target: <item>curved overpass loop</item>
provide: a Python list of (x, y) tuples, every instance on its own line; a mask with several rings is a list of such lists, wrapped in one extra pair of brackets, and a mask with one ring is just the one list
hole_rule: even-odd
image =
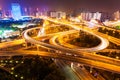
[[(74, 45), (69, 45), (71, 44), (68, 45), (67, 44), (65, 48), (60, 45), (61, 43), (58, 42), (60, 41), (56, 41), (56, 38), (60, 35), (57, 35), (55, 36), (50, 39), (50, 43), (53, 45), (56, 45), (57, 47), (61, 47), (67, 49), (67, 48), (66, 47), (68, 47), (68, 46), (73, 47), (72, 48), (68, 48), (68, 49), (70, 49), (74, 51), (77, 51), (77, 56), (88, 59), (91, 59), (97, 61), (101, 61), (107, 63), (118, 65), (120, 66), (118, 63), (120, 62), (120, 60), (119, 60), (112, 58), (107, 57), (95, 54), (88, 53), (86, 52), (82, 52), (86, 50), (87, 51), (89, 51), (90, 48), (80, 49), (79, 50), (75, 48), (74, 47), (73, 49)], [(68, 51), (69, 54), (76, 55), (75, 53), (69, 53)], [(66, 45), (64, 43), (62, 44), (64, 45)], [(68, 33), (69, 35), (69, 32)], [(73, 33), (74, 33), (74, 32), (73, 31)], [(63, 32), (63, 34), (64, 34), (64, 33)], [(67, 33), (66, 32), (66, 34), (67, 34)], [(77, 48), (78, 48), (79, 47), (77, 47)], [(75, 47), (76, 47), (76, 46), (75, 46)]]
[[(97, 37), (99, 39), (100, 39), (101, 42), (102, 43), (97, 46), (93, 48), (89, 49), (89, 51), (95, 51), (104, 49), (109, 45), (109, 41), (101, 36), (102, 35), (97, 35), (93, 33), (94, 32), (90, 30), (92, 29), (84, 28), (83, 28), (79, 26), (77, 26), (67, 22), (63, 22), (51, 19), (50, 18), (42, 17), (44, 19), (58, 24), (69, 26), (75, 29), (76, 30), (80, 31), (81, 30), (90, 34)], [(88, 50), (88, 49), (87, 48), (87, 50)]]
[[(79, 62), (87, 65), (94, 66), (98, 68), (108, 70), (119, 73), (120, 72), (120, 68), (118, 64), (120, 61), (106, 58), (107, 57), (100, 57), (103, 59), (97, 60), (95, 62), (96, 56), (90, 55), (92, 56), (88, 58), (88, 56), (86, 56), (86, 52), (84, 55), (83, 52), (78, 52), (78, 51), (67, 48), (62, 47), (60, 46), (56, 46), (41, 42), (36, 40), (32, 38), (28, 35), (28, 32), (33, 30), (34, 29), (31, 29), (27, 30), (24, 34), (24, 38), (29, 42), (33, 44), (41, 45), (47, 47), (51, 49), (53, 49), (61, 51), (75, 54), (79, 54), (80, 57), (67, 56), (63, 54), (56, 57), (56, 58), (61, 59), (63, 59), (63, 57), (66, 61), (66, 57), (68, 61), (68, 57), (71, 62), (70, 58), (71, 60), (72, 58), (73, 63), (75, 60), (75, 62)], [(51, 55), (48, 57), (54, 57), (55, 59), (55, 56)], [(116, 67), (114, 69), (110, 67)], [(107, 66), (102, 66), (105, 65)], [(109, 61), (110, 59), (110, 63)]]
[[(64, 46), (64, 47), (67, 47), (72, 49), (72, 48), (80, 51), (85, 51), (85, 52), (95, 52), (96, 51), (102, 50), (105, 49), (108, 46), (109, 43), (108, 42), (106, 39), (102, 41), (101, 38), (99, 38), (101, 40), (101, 43), (98, 45), (94, 47), (91, 47), (91, 48), (80, 48), (80, 47), (74, 45), (69, 44), (63, 41), (63, 38), (65, 35), (71, 34), (76, 32), (70, 32), (65, 34), (57, 35), (52, 38), (51, 42), (54, 41), (55, 44), (55, 41), (57, 41), (56, 44), (59, 43), (59, 45)], [(77, 31), (76, 31), (77, 32)]]

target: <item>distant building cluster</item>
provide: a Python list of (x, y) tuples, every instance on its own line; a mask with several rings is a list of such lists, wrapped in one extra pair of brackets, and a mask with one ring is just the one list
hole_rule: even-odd
[(49, 16), (53, 18), (57, 18), (60, 19), (61, 18), (65, 18), (66, 17), (66, 13), (61, 11), (49, 11), (48, 13), (48, 17)]
[(81, 15), (82, 19), (87, 20), (96, 19), (100, 20), (101, 18), (102, 13), (98, 12), (83, 12), (79, 15)]
[(11, 17), (11, 15), (12, 15), (10, 10), (7, 10), (5, 11), (0, 8), (0, 18), (7, 17)]
[(13, 18), (16, 20), (20, 19), (21, 18), (23, 17), (21, 16), (32, 16), (36, 17), (43, 16), (49, 16), (49, 17), (61, 19), (62, 18), (71, 17), (80, 15), (83, 20), (91, 21), (89, 20), (93, 19), (100, 20), (100, 21), (104, 21), (109, 20), (107, 21), (112, 20), (119, 20), (120, 18), (120, 11), (117, 11), (113, 13), (104, 12), (94, 11), (87, 10), (80, 8), (82, 9), (78, 9), (74, 10), (73, 11), (72, 13), (68, 13), (61, 11), (57, 11), (53, 10), (55, 11), (50, 11), (47, 9), (43, 8), (43, 9), (38, 8), (32, 9), (34, 8), (28, 7), (22, 8), (19, 3), (12, 3), (11, 6), (11, 10), (5, 10), (1, 8), (0, 9), (0, 18), (12, 17)]
[[(115, 20), (116, 17), (118, 18), (118, 17), (120, 17), (120, 15), (118, 11), (117, 12), (116, 11), (114, 16), (114, 13), (111, 12), (111, 13), (110, 12), (92, 11), (91, 10), (86, 10), (86, 9), (81, 8), (73, 11), (73, 14), (72, 14), (73, 16), (81, 15), (82, 19), (84, 19), (84, 20), (88, 20), (88, 21), (92, 19), (96, 19), (101, 21), (106, 21), (106, 20)], [(116, 16), (115, 16), (116, 15)]]
[(11, 17), (15, 19), (16, 20), (18, 20), (22, 18), (22, 16), (33, 16), (37, 17), (42, 16), (48, 16), (54, 18), (61, 18), (66, 16), (66, 13), (61, 11), (49, 11), (45, 9), (43, 9), (39, 10), (39, 8), (33, 9), (31, 7), (27, 8), (22, 8), (19, 3), (12, 3), (11, 6), (11, 10), (7, 11), (5, 11), (2, 9), (0, 9), (0, 18)]
[(21, 18), (23, 17), (21, 16), (36, 16), (37, 17), (41, 15), (47, 15), (47, 14), (46, 10), (39, 11), (39, 9), (38, 8), (34, 9), (33, 9), (30, 7), (26, 8), (22, 8), (19, 3), (12, 3), (11, 6), (11, 10), (5, 10), (1, 8), (0, 9), (0, 18), (4, 18), (9, 17), (10, 18), (11, 17), (15, 19), (16, 20), (20, 19)]
[(2, 9), (0, 9), (0, 18), (12, 17), (17, 20), (18, 19), (22, 16), (21, 7), (18, 3), (12, 3), (11, 6), (11, 10), (6, 10), (6, 11)]

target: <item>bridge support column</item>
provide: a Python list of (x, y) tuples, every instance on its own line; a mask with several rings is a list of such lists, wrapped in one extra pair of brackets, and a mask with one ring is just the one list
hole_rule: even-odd
[(79, 63), (78, 62), (77, 67), (83, 67), (84, 65)]
[(39, 45), (37, 45), (37, 51), (39, 51)]
[(37, 35), (38, 37), (42, 34), (41, 31), (40, 29)]
[(25, 47), (28, 48), (28, 45), (26, 41), (25, 43)]
[(94, 56), (96, 53), (97, 52), (93, 52)]
[(92, 73), (93, 69), (93, 67), (90, 67), (90, 73)]
[(75, 67), (73, 66), (73, 62), (71, 62), (71, 68)]
[(40, 30), (39, 31), (37, 35), (39, 38), (40, 35), (44, 35), (45, 33), (45, 27), (44, 27)]
[(35, 45), (33, 44), (31, 44), (31, 47)]

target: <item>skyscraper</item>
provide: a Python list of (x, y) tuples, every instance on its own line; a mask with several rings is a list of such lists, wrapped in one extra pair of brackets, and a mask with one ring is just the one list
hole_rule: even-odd
[(2, 10), (0, 8), (0, 18), (2, 18)]
[(120, 11), (116, 11), (115, 13), (114, 11), (114, 20), (119, 20), (120, 18)]
[(19, 4), (17, 3), (12, 3), (11, 7), (12, 5), (12, 17), (16, 20), (20, 19), (21, 17), (21, 8)]

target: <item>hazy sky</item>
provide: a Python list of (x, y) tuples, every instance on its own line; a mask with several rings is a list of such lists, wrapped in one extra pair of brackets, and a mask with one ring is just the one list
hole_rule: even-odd
[(71, 10), (74, 9), (81, 8), (85, 8), (93, 10), (109, 11), (113, 11), (120, 10), (120, 0), (0, 0), (0, 7), (2, 6), (4, 8), (10, 8), (11, 3), (20, 3), (21, 6), (26, 7), (34, 7), (32, 8), (37, 7), (42, 8), (44, 7), (52, 9), (57, 9), (55, 8), (60, 9), (68, 9), (66, 10), (71, 9)]

